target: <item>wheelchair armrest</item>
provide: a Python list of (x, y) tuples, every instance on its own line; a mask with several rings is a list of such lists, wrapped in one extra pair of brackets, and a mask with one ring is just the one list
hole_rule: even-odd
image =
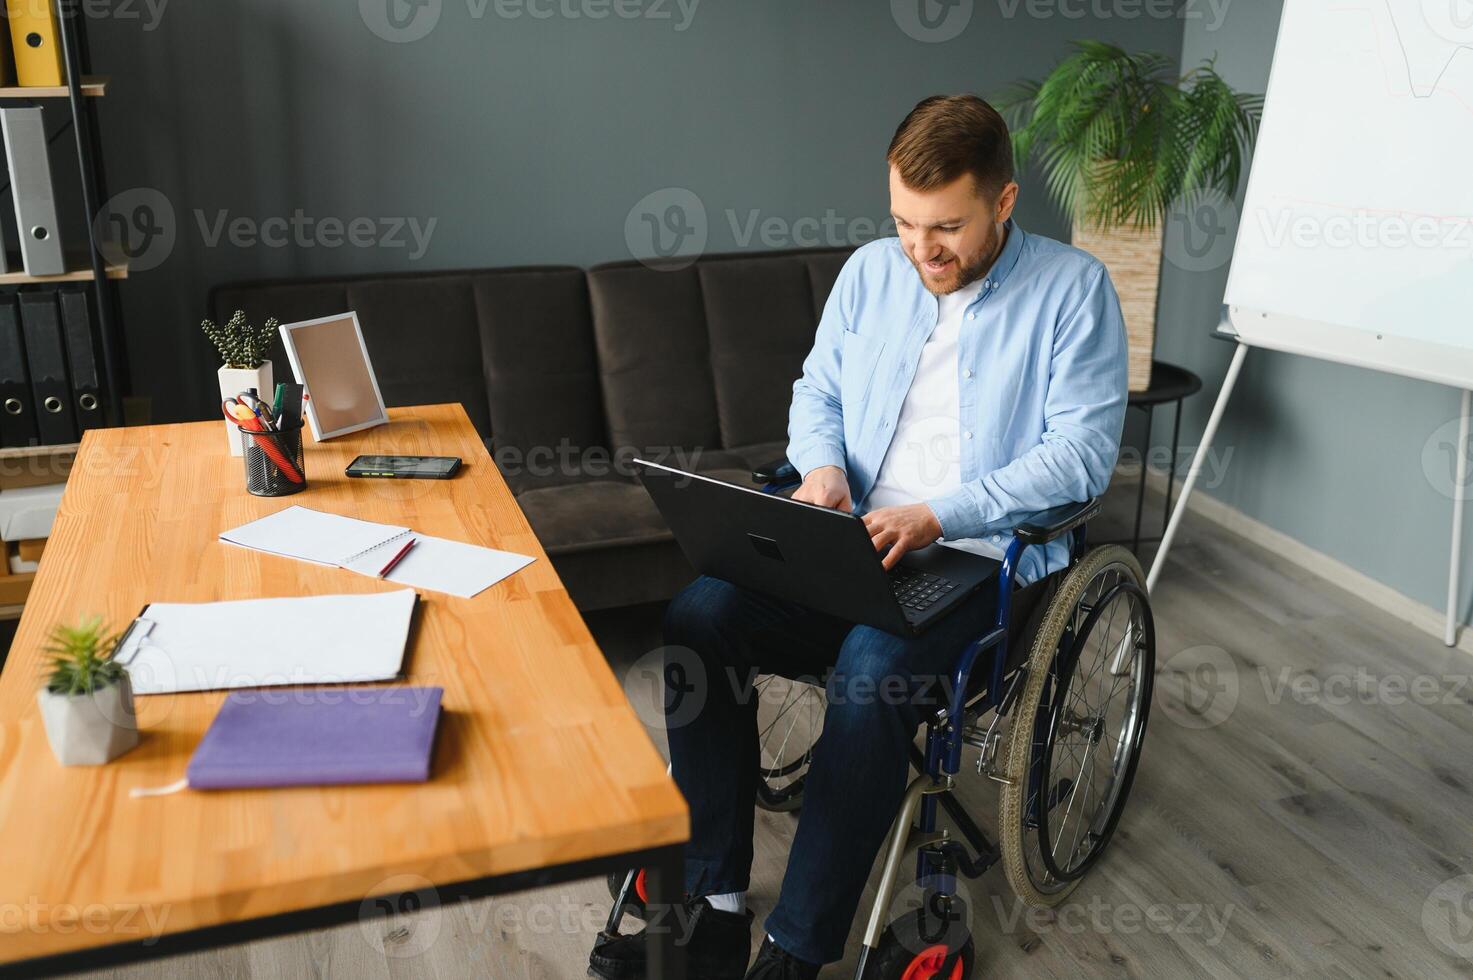
[(796, 482), (800, 479), (796, 469), (785, 457), (756, 467), (752, 473), (752, 479), (754, 483), (762, 484)]
[(1028, 545), (1044, 544), (1057, 538), (1090, 520), (1098, 514), (1102, 506), (1101, 501), (1097, 498), (1085, 502), (1065, 504), (1030, 516), (1015, 527), (1013, 535)]

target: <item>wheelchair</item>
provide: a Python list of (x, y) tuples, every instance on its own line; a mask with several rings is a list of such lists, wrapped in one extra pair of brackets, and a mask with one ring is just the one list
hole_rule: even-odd
[[(855, 980), (964, 980), (973, 974), (975, 946), (957, 876), (976, 879), (999, 862), (1014, 894), (1029, 907), (1044, 909), (1062, 903), (1107, 848), (1126, 804), (1143, 744), (1155, 673), (1154, 625), (1143, 572), (1134, 554), (1118, 544), (1087, 548), (1085, 526), (1101, 509), (1097, 500), (1054, 508), (1019, 523), (1000, 566), (995, 626), (958, 653), (948, 701), (925, 720), (924, 748), (912, 745), (911, 764), (915, 772), (882, 850), (883, 869), (865, 929)], [(778, 812), (801, 808), (805, 776), (822, 728), (823, 688), (777, 677), (758, 679), (761, 756), (758, 807)], [(998, 784), (997, 843), (991, 841), (956, 797), (964, 745), (979, 750), (976, 773)], [(1024, 551), (1067, 536), (1071, 548), (1067, 566), (1025, 587), (1016, 586), (1015, 573)], [(614, 901), (605, 933), (615, 935), (624, 913), (644, 917), (643, 871), (608, 877)], [(887, 920), (909, 852), (914, 852), (914, 884), (920, 903)], [(785, 461), (753, 472), (765, 492), (778, 493), (797, 486), (797, 472)], [(956, 831), (937, 825), (939, 808)]]

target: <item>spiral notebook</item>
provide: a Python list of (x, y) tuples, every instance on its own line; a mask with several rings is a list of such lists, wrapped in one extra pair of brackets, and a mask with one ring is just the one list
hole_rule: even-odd
[(274, 514), (220, 533), (220, 539), (227, 543), (280, 556), (343, 568), (374, 577), (413, 539), (414, 545), (383, 579), (395, 583), (470, 598), (535, 560), (531, 557), (421, 534), (406, 527), (374, 523), (294, 505)]

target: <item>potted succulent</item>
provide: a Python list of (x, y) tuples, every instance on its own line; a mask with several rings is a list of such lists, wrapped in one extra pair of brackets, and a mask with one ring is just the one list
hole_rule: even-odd
[(1097, 256), (1108, 269), (1120, 295), (1129, 336), (1132, 392), (1149, 387), (1163, 244), (1163, 222), (1173, 205), (1233, 200), (1261, 118), (1264, 97), (1235, 92), (1217, 73), (1211, 60), (1179, 76), (1172, 59), (1154, 53), (1129, 53), (1115, 45), (1085, 40), (1042, 81), (1022, 82), (998, 100), (1010, 124), (1019, 168), (1038, 158), (1052, 199), (1073, 221), (1073, 244)]
[[(258, 327), (249, 324), (243, 311), (237, 310), (223, 328), (207, 318), (201, 325), (203, 331), (217, 349), (223, 362), (218, 372), (219, 386), (222, 401), (254, 387), (268, 402), (274, 390), (272, 362), (265, 357), (280, 325), (277, 319), (271, 317)], [(228, 447), (232, 455), (241, 456), (245, 449), (239, 432), (229, 421), (225, 422)]]
[(49, 674), (37, 697), (48, 739), (54, 754), (63, 765), (96, 765), (105, 763), (135, 747), (139, 739), (130, 680), (125, 667), (112, 658), (120, 637), (108, 635), (100, 617), (82, 620), (75, 628), (59, 624), (53, 630), (45, 652), (49, 658)]

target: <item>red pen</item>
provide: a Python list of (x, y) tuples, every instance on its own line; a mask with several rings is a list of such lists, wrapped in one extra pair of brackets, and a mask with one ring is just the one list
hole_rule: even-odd
[(377, 576), (382, 579), (399, 563), (417, 542), (417, 539), (411, 539), (381, 570)]

